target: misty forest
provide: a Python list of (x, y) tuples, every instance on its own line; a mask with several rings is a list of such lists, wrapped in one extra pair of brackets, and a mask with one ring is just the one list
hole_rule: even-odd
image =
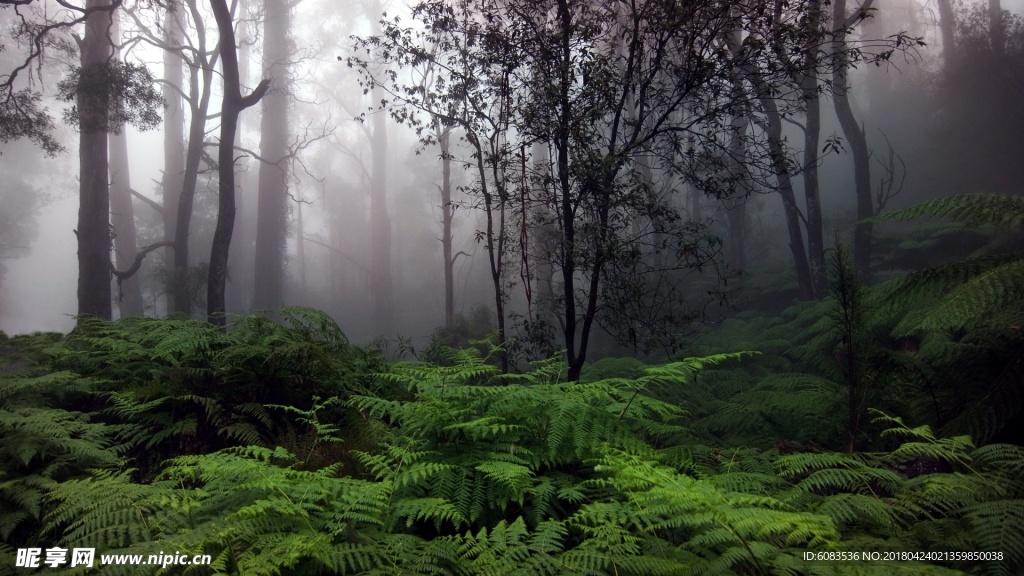
[[(1023, 574), (1024, 556), (1024, 1), (994, 0), (0, 0), (0, 573), (302, 575), (306, 574), (603, 575)], [(87, 563), (74, 549), (95, 550)]]

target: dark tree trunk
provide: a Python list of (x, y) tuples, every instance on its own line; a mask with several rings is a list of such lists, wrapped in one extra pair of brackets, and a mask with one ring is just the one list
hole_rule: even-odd
[(234, 144), (239, 114), (246, 108), (257, 103), (269, 86), (268, 80), (263, 80), (253, 93), (245, 97), (241, 96), (238, 65), (232, 18), (225, 0), (210, 0), (220, 36), (219, 41), (223, 73), (223, 97), (221, 109), (221, 126), (218, 150), (218, 215), (211, 250), (207, 291), (207, 320), (215, 325), (226, 326), (225, 307), (225, 295), (228, 260), (236, 210), (235, 201), (235, 185)]
[[(862, 282), (866, 284), (870, 282), (871, 238), (872, 224), (864, 221), (874, 215), (870, 176), (870, 157), (865, 134), (855, 117), (849, 100), (848, 77), (849, 60), (846, 52), (847, 46), (845, 41), (846, 31), (860, 19), (856, 15), (848, 19), (846, 13), (846, 0), (836, 0), (833, 6), (833, 21), (836, 28), (834, 32), (833, 61), (833, 99), (835, 111), (844, 134), (850, 146), (854, 162), (854, 175), (856, 195), (857, 219), (854, 231), (854, 267)], [(870, 8), (873, 0), (867, 0), (860, 10), (864, 11)]]
[[(732, 180), (732, 189), (728, 198), (724, 199), (729, 230), (729, 263), (731, 268), (741, 274), (738, 280), (742, 287), (742, 274), (746, 268), (747, 202), (750, 193), (749, 178), (745, 161), (747, 146), (747, 131), (748, 117), (741, 109), (734, 113), (731, 120), (726, 166)], [(732, 99), (739, 103), (745, 97), (741, 70), (733, 70), (729, 72), (732, 79)], [(734, 58), (738, 56), (742, 33), (738, 30), (731, 30), (724, 36)], [(735, 5), (733, 11), (739, 10)]]
[[(185, 167), (184, 116), (181, 96), (178, 90), (182, 89), (183, 77), (183, 62), (179, 55), (166, 49), (163, 53), (164, 79), (163, 97), (166, 103), (164, 114), (164, 170), (161, 183), (164, 233), (164, 240), (173, 240), (176, 229), (176, 223)], [(164, 41), (169, 46), (177, 46), (181, 44), (183, 34), (178, 13), (174, 10), (167, 10), (164, 22)], [(174, 248), (166, 250), (164, 262), (169, 278), (173, 278)], [(166, 311), (169, 313), (177, 308), (174, 302), (175, 289), (168, 285)]]
[[(807, 59), (800, 83), (805, 105), (804, 156), (803, 178), (806, 209), (807, 252), (812, 291), (814, 299), (822, 299), (827, 293), (828, 289), (822, 212), (818, 172), (818, 154), (821, 125), (821, 116), (819, 86), (817, 72), (818, 60), (818, 47), (812, 47), (804, 54)], [(810, 0), (808, 14), (809, 21), (808, 28), (815, 34), (819, 34), (821, 23), (821, 0)]]
[(808, 263), (813, 298), (818, 299), (823, 298), (827, 292), (827, 282), (823, 225), (818, 172), (818, 151), (821, 124), (820, 99), (817, 89), (817, 75), (813, 72), (804, 77), (803, 86), (806, 102), (806, 119), (804, 137), (804, 166), (803, 179), (805, 195)]
[[(78, 314), (110, 319), (112, 315), (111, 296), (111, 276), (109, 212), (107, 133), (98, 127), (105, 126), (109, 107), (106, 98), (79, 98), (78, 104), (81, 124), (79, 157), (80, 165), (80, 203), (77, 228), (79, 278), (77, 290), (78, 302)], [(112, 53), (112, 46), (110, 38), (111, 16), (111, 0), (87, 0), (86, 10), (93, 11), (87, 16), (84, 37), (80, 42), (80, 59), (84, 76), (89, 70), (107, 65)]]
[(778, 192), (782, 198), (788, 233), (790, 248), (794, 261), (800, 296), (804, 301), (814, 298), (811, 273), (805, 248), (801, 226), (801, 216), (796, 201), (782, 138), (782, 119), (775, 102), (770, 98), (765, 98), (761, 100), (768, 120), (767, 130), (770, 157), (777, 180)]
[[(494, 296), (498, 341), (498, 345), (504, 347), (506, 340), (504, 307), (505, 299), (502, 287), (504, 269), (505, 239), (504, 231), (505, 223), (505, 194), (500, 188), (500, 169), (493, 139), (491, 143), (491, 181), (489, 186), (484, 159), (487, 156), (478, 137), (474, 135), (471, 140), (476, 152), (476, 161), (484, 205), (486, 220), (485, 240)], [(508, 355), (502, 351), (498, 358), (502, 372), (508, 372)]]
[(193, 295), (190, 290), (189, 273), (189, 242), (190, 226), (204, 139), (206, 122), (211, 94), (213, 71), (213, 60), (206, 57), (206, 33), (201, 15), (195, 0), (187, 0), (196, 27), (198, 55), (197, 60), (201, 65), (190, 69), (190, 102), (191, 114), (182, 189), (179, 199), (175, 227), (174, 271), (173, 275), (175, 312), (191, 314)]
[(569, 150), (570, 128), (573, 111), (569, 92), (572, 80), (571, 16), (567, 0), (559, 0), (557, 4), (557, 23), (559, 27), (558, 66), (558, 85), (559, 89), (558, 108), (558, 123), (555, 128), (554, 139), (556, 154), (557, 182), (562, 233), (561, 262), (564, 322), (563, 329), (568, 365), (567, 378), (571, 381), (578, 381), (586, 358), (586, 346), (577, 347), (576, 340), (577, 328), (575, 282), (576, 267), (575, 258), (576, 244), (575, 216), (569, 170)]
[(264, 50), (263, 61), (264, 77), (271, 79), (273, 87), (262, 101), (261, 137), (260, 154), (263, 160), (259, 167), (258, 206), (255, 257), (253, 306), (257, 308), (269, 308), (283, 306), (287, 233), (288, 187), (288, 96), (289, 90), (288, 75), (290, 8), (285, 1), (266, 1), (264, 21)]
[[(116, 268), (123, 271), (132, 266), (138, 251), (134, 213), (132, 201), (127, 139), (123, 126), (119, 126), (116, 134), (112, 132), (108, 138), (111, 217), (111, 223), (114, 234), (114, 244)], [(117, 298), (120, 316), (144, 315), (144, 308), (142, 294), (138, 275), (134, 275), (120, 282)], [(116, 12), (112, 16), (111, 36), (117, 39), (120, 35), (119, 19)]]
[(211, 248), (207, 289), (207, 318), (210, 323), (226, 327), (225, 306), (225, 294), (228, 258), (236, 211), (234, 177), (235, 170), (233, 145), (237, 127), (238, 116), (242, 108), (231, 15), (223, 0), (210, 0), (219, 30), (224, 82), (221, 115), (220, 143), (218, 149), (218, 215)]

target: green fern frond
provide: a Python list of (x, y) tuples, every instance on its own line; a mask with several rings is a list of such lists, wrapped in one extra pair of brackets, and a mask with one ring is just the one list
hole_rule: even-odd
[(949, 196), (928, 201), (872, 218), (874, 222), (911, 220), (927, 216), (950, 219), (974, 226), (991, 225), (1007, 228), (1018, 228), (1024, 225), (1024, 197), (1011, 195), (981, 194), (969, 194)]
[[(898, 327), (894, 335), (905, 336), (920, 330), (946, 330), (965, 326), (981, 318), (990, 323), (993, 319), (992, 312), (1009, 308), (1018, 309), (1021, 305), (1024, 282), (1024, 260), (1019, 259), (989, 269), (975, 276), (958, 287), (929, 309), (915, 325)], [(1004, 329), (1010, 329), (1013, 325), (1005, 322)], [(1011, 322), (1019, 317), (1015, 316), (1010, 318)]]
[(998, 574), (1018, 574), (1024, 567), (1024, 500), (1016, 499), (1014, 500), (999, 500), (988, 502), (965, 508), (963, 512), (973, 528), (972, 535), (978, 550), (1003, 552), (1004, 558), (1000, 561), (985, 562), (989, 570), (985, 573)]

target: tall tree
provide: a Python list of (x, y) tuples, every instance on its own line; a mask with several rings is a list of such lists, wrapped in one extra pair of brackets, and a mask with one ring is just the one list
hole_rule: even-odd
[(178, 198), (177, 211), (175, 218), (173, 283), (175, 312), (186, 314), (191, 312), (194, 296), (191, 292), (189, 278), (191, 273), (189, 251), (190, 230), (194, 202), (203, 152), (207, 118), (212, 94), (214, 69), (220, 54), (220, 42), (213, 51), (208, 47), (207, 34), (203, 16), (196, 0), (184, 0), (192, 22), (191, 30), (195, 36), (195, 41), (188, 40), (181, 46), (170, 46), (165, 48), (182, 54), (189, 68), (189, 87), (186, 98), (190, 114), (189, 127), (181, 192)]
[(263, 76), (272, 80), (272, 87), (263, 99), (260, 132), (260, 163), (258, 181), (258, 210), (255, 243), (253, 306), (259, 308), (279, 307), (284, 303), (283, 295), (286, 270), (285, 265), (287, 235), (289, 154), (288, 145), (289, 133), (288, 110), (290, 85), (288, 67), (293, 54), (290, 40), (291, 3), (283, 0), (265, 0), (264, 5), (263, 36)]
[[(170, 2), (165, 12), (163, 26), (163, 96), (165, 103), (163, 139), (164, 167), (161, 182), (162, 206), (162, 217), (165, 240), (173, 240), (176, 233), (179, 202), (184, 184), (185, 160), (184, 109), (182, 99), (184, 80), (183, 59), (177, 48), (183, 45), (184, 31), (180, 6)], [(172, 281), (166, 292), (167, 302), (166, 309), (168, 313), (178, 308), (173, 299), (178, 293)], [(164, 265), (169, 279), (173, 279), (174, 246), (165, 252)]]
[(152, 86), (153, 80), (145, 66), (127, 64), (113, 59), (112, 13), (121, 8), (122, 0), (87, 0), (83, 6), (65, 2), (58, 16), (51, 18), (45, 10), (33, 10), (33, 0), (12, 2), (16, 10), (28, 6), (28, 13), (19, 12), (16, 33), (29, 46), (23, 60), (8, 73), (0, 76), (0, 101), (0, 140), (28, 136), (52, 154), (61, 149), (48, 133), (51, 124), (48, 115), (38, 107), (40, 95), (30, 90), (17, 91), (16, 79), (40, 61), (45, 47), (56, 45), (67, 47), (66, 43), (51, 38), (54, 32), (84, 25), (84, 35), (70, 32), (77, 45), (80, 65), (58, 84), (59, 98), (74, 104), (63, 112), (65, 119), (79, 130), (79, 210), (76, 230), (79, 274), (77, 288), (79, 314), (110, 318), (112, 313), (111, 292), (112, 263), (110, 257), (111, 248), (107, 134), (121, 129), (126, 122), (147, 130), (159, 123), (158, 96)]
[[(108, 165), (107, 134), (105, 128), (107, 121), (109, 102), (107, 95), (78, 89), (80, 187), (78, 220), (76, 232), (78, 244), (78, 314), (111, 319), (111, 292)], [(110, 36), (112, 11), (115, 7), (110, 0), (87, 0), (85, 7), (87, 13), (84, 36), (78, 41), (82, 76), (101, 76), (114, 51)]]
[(235, 167), (234, 146), (239, 114), (245, 109), (258, 103), (269, 88), (270, 80), (264, 79), (250, 94), (243, 96), (241, 90), (234, 30), (234, 21), (225, 0), (210, 0), (218, 29), (223, 77), (223, 94), (220, 116), (221, 121), (220, 138), (218, 146), (218, 216), (211, 248), (207, 289), (207, 319), (215, 325), (226, 326), (225, 307), (225, 294), (229, 253), (236, 211), (235, 196)]
[[(802, 52), (803, 66), (789, 66), (794, 72), (794, 77), (800, 88), (804, 104), (805, 122), (803, 130), (803, 180), (806, 210), (807, 248), (812, 296), (817, 299), (824, 297), (828, 289), (826, 269), (822, 211), (818, 170), (821, 123), (821, 111), (818, 70), (820, 65), (818, 41), (809, 42)], [(821, 0), (806, 0), (806, 30), (814, 37), (820, 38), (822, 17)]]
[(956, 19), (953, 4), (953, 0), (937, 0), (939, 16), (940, 35), (942, 44), (942, 51), (944, 66), (949, 67), (956, 59)]
[(870, 282), (871, 240), (872, 224), (866, 220), (874, 215), (870, 167), (870, 153), (864, 131), (854, 114), (849, 95), (848, 73), (850, 66), (850, 48), (846, 37), (856, 25), (869, 15), (873, 0), (866, 0), (851, 14), (847, 13), (846, 0), (834, 0), (833, 4), (832, 91), (834, 108), (843, 132), (850, 146), (853, 159), (857, 222), (854, 229), (854, 267), (862, 282)]
[[(110, 133), (108, 139), (109, 154), (111, 226), (114, 236), (115, 264), (117, 269), (126, 270), (132, 266), (136, 258), (138, 251), (136, 228), (129, 167), (128, 142), (123, 123)], [(144, 310), (141, 285), (137, 276), (134, 275), (118, 282), (118, 292), (117, 299), (120, 316), (143, 315)], [(112, 15), (111, 37), (119, 42), (120, 32), (120, 12), (115, 10)], [(120, 56), (120, 50), (115, 47), (114, 56)]]

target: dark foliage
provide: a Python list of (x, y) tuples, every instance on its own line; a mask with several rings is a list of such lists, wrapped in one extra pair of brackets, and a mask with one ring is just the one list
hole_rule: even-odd
[[(159, 112), (164, 103), (156, 88), (154, 79), (146, 66), (118, 60), (113, 60), (107, 63), (93, 65), (86, 68), (77, 68), (59, 84), (59, 95), (63, 101), (75, 103), (63, 113), (65, 121), (86, 133), (103, 132), (118, 134), (127, 123), (143, 130), (155, 128), (162, 121)], [(105, 117), (96, 117), (93, 113), (87, 116), (88, 120), (84, 122), (78, 112), (80, 108), (108, 111)]]

